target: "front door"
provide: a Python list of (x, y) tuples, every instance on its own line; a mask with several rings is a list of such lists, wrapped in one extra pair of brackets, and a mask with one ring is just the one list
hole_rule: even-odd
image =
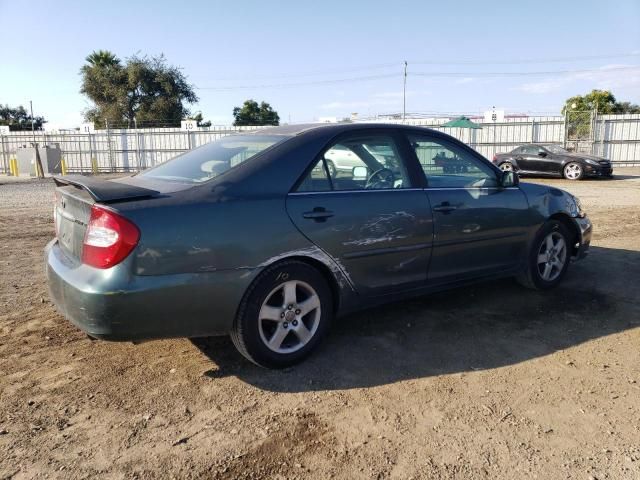
[(539, 171), (540, 165), (538, 153), (539, 147), (534, 145), (527, 145), (521, 147), (520, 157), (522, 157), (518, 159), (518, 164), (522, 170), (537, 172)]
[(425, 191), (428, 195), (433, 213), (434, 227), (434, 246), (428, 274), (429, 283), (434, 284), (444, 283), (496, 273), (516, 268), (525, 256), (528, 227), (531, 223), (526, 197), (518, 187), (503, 188), (499, 186), (499, 172), (477, 153), (472, 150), (443, 139), (426, 134), (409, 134), (409, 140), (426, 175), (427, 185)]
[(325, 150), (348, 150), (360, 160), (350, 171), (343, 169), (330, 169), (323, 155), (299, 185), (287, 198), (287, 210), (293, 222), (306, 237), (335, 259), (361, 294), (376, 295), (425, 285), (433, 237), (432, 215), (427, 196), (422, 188), (415, 187), (405, 162), (399, 153), (396, 143), (391, 135), (376, 132), (363, 134), (353, 133), (341, 138)]

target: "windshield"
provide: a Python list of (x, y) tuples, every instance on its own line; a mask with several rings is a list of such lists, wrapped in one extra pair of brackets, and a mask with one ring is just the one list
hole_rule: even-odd
[(139, 175), (162, 180), (185, 181), (195, 183), (205, 182), (233, 168), (270, 147), (289, 138), (285, 136), (245, 135), (231, 135), (180, 155)]
[(569, 153), (565, 150), (565, 149), (559, 146), (555, 145), (546, 145), (545, 148), (551, 152), (557, 154)]

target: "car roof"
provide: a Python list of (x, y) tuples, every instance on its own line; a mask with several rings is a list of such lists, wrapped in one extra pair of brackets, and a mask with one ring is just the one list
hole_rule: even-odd
[(387, 129), (424, 130), (431, 130), (426, 127), (391, 123), (373, 123), (360, 122), (356, 123), (339, 123), (335, 124), (321, 123), (313, 123), (286, 125), (263, 128), (249, 132), (252, 134), (259, 135), (273, 135), (296, 136), (312, 131), (336, 134), (352, 130), (370, 129)]

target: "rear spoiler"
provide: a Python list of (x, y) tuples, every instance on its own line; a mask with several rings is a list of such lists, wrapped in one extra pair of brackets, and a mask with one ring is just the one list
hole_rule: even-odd
[(93, 199), (99, 202), (112, 202), (122, 200), (138, 199), (154, 197), (160, 195), (160, 192), (153, 190), (137, 186), (80, 175), (67, 175), (63, 176), (53, 176), (54, 181), (58, 187), (70, 185), (83, 189), (89, 193)]

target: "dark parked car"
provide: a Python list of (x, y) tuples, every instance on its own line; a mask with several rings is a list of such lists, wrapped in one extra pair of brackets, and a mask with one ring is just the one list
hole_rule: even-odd
[(493, 157), (493, 161), (502, 171), (514, 171), (520, 174), (561, 176), (570, 180), (577, 180), (587, 177), (611, 177), (613, 173), (611, 162), (603, 158), (582, 153), (572, 153), (557, 145), (546, 145), (530, 144), (517, 147), (509, 153), (498, 153)]
[[(269, 367), (285, 367), (303, 359), (321, 341), (333, 318), (361, 308), (493, 278), (513, 276), (528, 288), (547, 289), (556, 286), (566, 273), (571, 258), (582, 258), (588, 250), (592, 227), (575, 196), (547, 185), (520, 184), (514, 172), (503, 172), (471, 148), (445, 134), (419, 127), (346, 124), (277, 127), (220, 139), (139, 174), (110, 181), (80, 176), (56, 177), (55, 238), (45, 249), (50, 294), (61, 312), (92, 337), (113, 340), (136, 340), (172, 337), (198, 337), (230, 333), (238, 350), (255, 363)], [(349, 150), (363, 162), (348, 172), (332, 176), (325, 153), (335, 147)]]

